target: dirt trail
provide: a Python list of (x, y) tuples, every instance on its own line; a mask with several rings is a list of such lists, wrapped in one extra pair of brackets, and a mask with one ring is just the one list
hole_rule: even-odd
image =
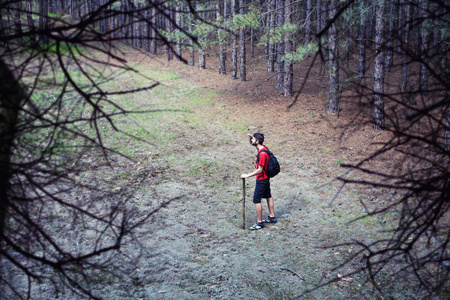
[[(150, 164), (162, 170), (154, 180), (148, 182), (148, 192), (136, 195), (136, 200), (145, 206), (175, 199), (149, 223), (151, 232), (143, 244), (145, 251), (138, 272), (141, 282), (132, 288), (135, 297), (158, 299), (282, 299), (294, 296), (351, 270), (351, 266), (339, 271), (330, 271), (353, 253), (354, 249), (321, 249), (324, 245), (336, 244), (351, 239), (374, 238), (381, 223), (372, 222), (348, 224), (352, 219), (364, 212), (357, 201), (366, 195), (354, 187), (346, 188), (330, 207), (330, 201), (341, 185), (333, 178), (346, 172), (338, 164), (357, 154), (360, 148), (368, 146), (352, 142), (342, 137), (358, 129), (340, 128), (352, 121), (344, 118), (337, 120), (326, 115), (323, 100), (306, 94), (299, 98), (294, 109), (288, 110), (289, 102), (282, 101), (276, 96), (259, 98), (265, 91), (256, 91), (250, 96), (238, 93), (250, 89), (256, 82), (239, 83), (218, 75), (212, 70), (201, 70), (179, 64), (156, 61), (158, 69), (177, 73), (181, 80), (203, 86), (204, 90), (217, 92), (216, 105), (199, 107), (194, 113), (215, 126), (198, 133), (189, 126), (178, 128), (175, 151), (186, 163), (169, 164), (154, 157)], [(282, 171), (272, 182), (275, 209), (279, 222), (257, 231), (249, 231), (248, 227), (255, 221), (256, 215), (251, 200), (255, 179), (247, 179), (246, 229), (242, 230), (242, 195), (240, 174), (253, 168), (255, 149), (248, 144), (246, 133), (265, 132), (266, 143), (280, 160)], [(325, 287), (307, 296), (314, 299), (375, 298), (364, 278), (354, 277)], [(195, 176), (186, 176), (186, 167), (193, 166), (198, 158), (206, 159), (211, 165), (201, 164)], [(248, 127), (241, 132), (230, 129), (229, 123), (244, 122)], [(378, 134), (367, 130), (365, 142), (375, 138)], [(120, 292), (115, 290), (106, 297), (121, 299)], [(365, 131), (365, 124), (359, 124), (358, 130)], [(123, 286), (124, 291), (130, 292), (130, 286)], [(263, 214), (268, 214), (265, 205)], [(340, 137), (336, 128), (342, 131)]]

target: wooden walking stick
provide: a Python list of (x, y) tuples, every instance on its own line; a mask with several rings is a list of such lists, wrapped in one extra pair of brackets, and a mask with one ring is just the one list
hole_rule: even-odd
[(245, 182), (245, 178), (242, 178), (243, 196), (243, 208), (242, 212), (243, 216), (243, 229), (245, 229), (245, 203), (246, 191)]

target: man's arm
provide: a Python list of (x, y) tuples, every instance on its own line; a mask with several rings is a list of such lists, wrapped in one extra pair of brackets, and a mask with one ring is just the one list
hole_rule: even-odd
[(258, 169), (257, 169), (251, 173), (245, 174), (241, 174), (241, 178), (248, 178), (254, 176), (263, 172), (263, 166), (261, 165), (259, 165)]

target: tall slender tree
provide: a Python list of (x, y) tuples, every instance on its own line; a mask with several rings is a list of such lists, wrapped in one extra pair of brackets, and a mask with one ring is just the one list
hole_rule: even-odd
[[(291, 59), (284, 59), (284, 74), (285, 72), (284, 81), (284, 95), (288, 97), (293, 96), (293, 63)], [(292, 25), (293, 17), (292, 4), (291, 0), (285, 0), (285, 24)], [(285, 42), (285, 54), (288, 55), (292, 53), (293, 49), (293, 35), (289, 30), (285, 34), (284, 44)]]
[(429, 31), (427, 27), (428, 25), (427, 19), (428, 15), (428, 1), (421, 1), (420, 4), (419, 13), (421, 22), (420, 33), (420, 39), (421, 43), (420, 56), (421, 60), (420, 69), (420, 84), (419, 82), (420, 90), (423, 92), (427, 91), (428, 87), (428, 72), (427, 68), (428, 62), (428, 43)]
[(46, 0), (39, 0), (39, 25), (40, 39), (40, 43), (42, 43), (46, 45), (48, 44), (48, 36), (42, 33), (48, 30), (48, 1)]
[(275, 49), (275, 42), (274, 44), (272, 37), (271, 39), (272, 32), (275, 28), (275, 16), (276, 0), (269, 0), (268, 9), (268, 30), (270, 33), (270, 37), (268, 43), (268, 54), (267, 71), (269, 72), (273, 72), (274, 70), (275, 60), (276, 56)]
[(406, 2), (405, 1), (404, 6), (404, 8), (402, 5), (401, 10), (405, 10), (406, 16), (405, 15), (403, 34), (404, 32), (403, 38), (404, 39), (399, 41), (399, 44), (402, 45), (403, 60), (402, 73), (402, 80), (401, 91), (405, 91), (407, 87), (408, 65), (408, 56), (405, 52), (409, 51), (408, 50), (408, 43), (409, 41), (410, 29), (411, 5)]
[[(240, 66), (240, 81), (246, 81), (246, 44), (245, 46), (246, 41), (245, 38), (246, 26), (242, 25), (241, 25), (239, 29), (239, 46)], [(241, 15), (245, 15), (245, 11), (244, 0), (239, 0), (239, 11)]]
[(155, 0), (155, 2), (149, 2), (150, 4), (151, 17), (150, 19), (151, 21), (149, 25), (151, 27), (150, 30), (150, 53), (154, 55), (158, 54), (157, 53), (157, 22), (158, 12), (156, 8), (156, 5), (158, 5), (158, 0)]
[[(328, 112), (332, 114), (339, 114), (340, 98), (339, 66), (339, 53), (337, 27), (337, 21), (332, 22), (329, 30), (329, 37), (328, 41), (329, 47), (329, 84), (328, 107)], [(337, 9), (337, 0), (331, 0), (330, 7), (330, 14), (329, 16), (330, 20), (334, 19)]]
[(385, 69), (386, 73), (391, 71), (391, 67), (393, 63), (394, 39), (394, 30), (395, 18), (396, 10), (395, 12), (396, 5), (396, 1), (391, 1), (390, 3), (388, 16), (389, 24), (388, 30), (387, 47), (386, 56)]
[(384, 51), (385, 41), (384, 37), (385, 29), (385, 22), (384, 18), (385, 14), (385, 7), (384, 0), (377, 0), (376, 15), (375, 38), (375, 54), (374, 87), (373, 96), (374, 110), (373, 114), (374, 124), (373, 126), (375, 130), (383, 130), (385, 127), (384, 94), (384, 74), (385, 70), (384, 66)]
[(366, 53), (366, 8), (365, 4), (366, 0), (360, 0), (359, 5), (359, 15), (360, 19), (359, 36), (359, 58), (358, 71), (358, 75), (361, 79), (363, 77), (365, 73)]
[[(285, 44), (283, 39), (280, 39), (277, 45), (277, 56), (276, 60), (277, 64), (276, 89), (282, 91), (284, 88), (284, 61), (283, 57), (285, 53)], [(285, 0), (276, 0), (277, 18), (277, 27), (282, 28), (285, 23), (284, 9), (285, 5)]]
[(223, 36), (225, 35), (225, 31), (221, 28), (225, 25), (226, 21), (225, 19), (226, 13), (225, 14), (226, 8), (226, 4), (227, 0), (223, 1), (223, 9), (221, 9), (221, 2), (217, 0), (216, 7), (216, 18), (220, 24), (220, 26), (217, 30), (217, 34), (219, 42), (219, 74), (224, 75), (226, 74), (226, 56), (225, 58), (226, 48), (224, 42)]
[[(237, 78), (238, 67), (237, 66), (237, 39), (236, 34), (233, 30), (232, 35), (231, 48), (231, 52), (232, 70), (231, 79), (236, 80)], [(235, 20), (236, 10), (236, 0), (231, 0), (231, 8), (230, 6), (231, 13), (231, 17), (234, 23)]]
[(312, 0), (306, 0), (305, 23), (305, 31), (304, 29), (305, 37), (305, 43), (307, 44), (311, 42), (312, 28), (311, 29), (312, 23)]

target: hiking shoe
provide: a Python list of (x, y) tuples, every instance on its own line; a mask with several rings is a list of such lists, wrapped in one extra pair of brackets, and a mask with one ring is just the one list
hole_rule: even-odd
[(256, 222), (255, 224), (254, 224), (248, 229), (252, 230), (256, 230), (261, 229), (265, 227), (264, 221), (261, 223)]
[(276, 217), (272, 217), (268, 216), (265, 220), (262, 221), (265, 223), (277, 223), (277, 219)]

